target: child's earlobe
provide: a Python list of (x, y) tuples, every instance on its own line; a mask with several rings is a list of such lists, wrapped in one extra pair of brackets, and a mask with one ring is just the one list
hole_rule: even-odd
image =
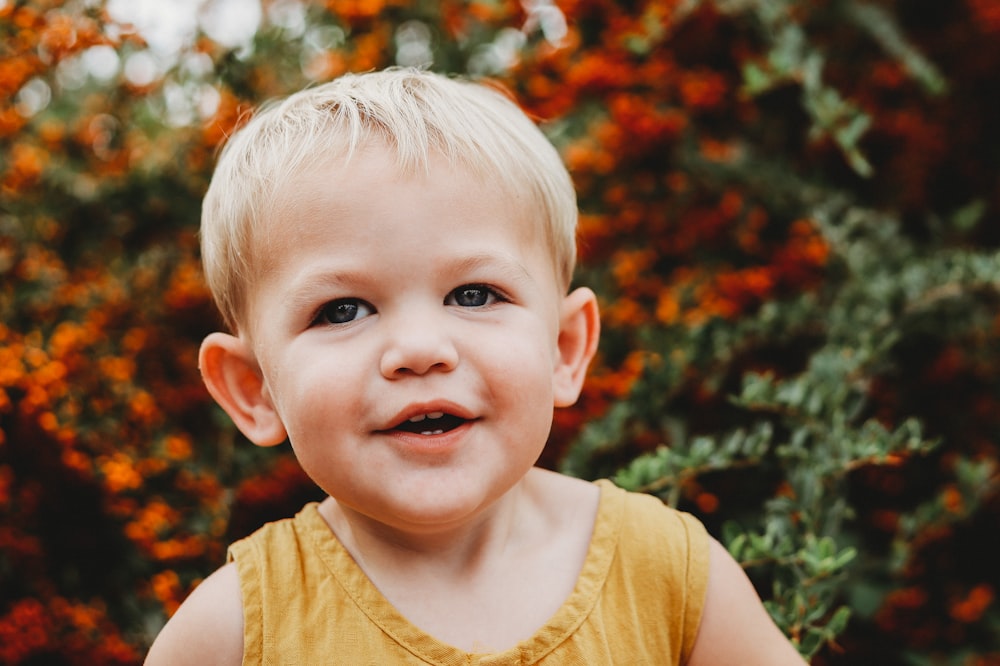
[(565, 297), (562, 302), (558, 343), (558, 357), (553, 379), (554, 403), (558, 408), (574, 404), (579, 396), (589, 364), (596, 353), (600, 334), (599, 310), (596, 296), (590, 289), (583, 287), (575, 290)]
[(252, 354), (243, 340), (235, 336), (222, 333), (211, 333), (202, 343), (199, 356), (199, 365), (203, 380), (210, 394), (227, 413), (245, 436), (259, 446), (273, 446), (283, 442), (288, 435), (266, 390), (264, 383)]

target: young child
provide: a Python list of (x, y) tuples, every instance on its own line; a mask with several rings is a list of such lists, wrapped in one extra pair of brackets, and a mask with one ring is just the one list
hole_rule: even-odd
[(195, 590), (156, 638), (147, 664), (742, 664), (802, 664), (801, 658), (772, 622), (741, 568), (693, 517), (669, 509), (656, 499), (534, 468), (549, 433), (554, 408), (575, 403), (600, 334), (596, 298), (588, 288), (569, 289), (575, 258), (576, 203), (572, 183), (554, 148), (512, 101), (489, 87), (419, 71), (396, 69), (352, 76), (305, 90), (261, 112), (226, 145), (203, 205), (203, 255), (207, 277), (231, 333), (213, 333), (204, 340), (199, 362), (208, 390), (250, 440), (263, 447), (288, 441), (303, 468), (329, 497), (232, 545), (228, 562)]

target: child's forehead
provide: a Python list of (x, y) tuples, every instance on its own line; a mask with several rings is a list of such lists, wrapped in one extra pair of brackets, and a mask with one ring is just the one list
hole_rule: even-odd
[(374, 139), (345, 152), (320, 151), (276, 185), (267, 217), (280, 218), (289, 213), (296, 215), (305, 212), (336, 213), (349, 203), (368, 200), (374, 205), (402, 196), (412, 196), (414, 191), (405, 186), (416, 183), (421, 194), (426, 192), (474, 202), (478, 194), (500, 194), (507, 205), (518, 209), (518, 218), (533, 221), (527, 227), (534, 231), (540, 226), (542, 216), (536, 214), (537, 201), (530, 188), (516, 183), (513, 179), (502, 178), (491, 169), (473, 161), (449, 157), (433, 149), (420, 161), (410, 161), (394, 147), (381, 140)]
[[(490, 220), (495, 218), (497, 226), (515, 232), (523, 243), (543, 243), (547, 235), (543, 214), (533, 193), (514, 186), (470, 164), (451, 159), (437, 152), (431, 152), (422, 164), (408, 164), (400, 160), (394, 148), (381, 141), (374, 140), (357, 147), (351, 154), (318, 155), (286, 178), (275, 190), (267, 213), (254, 241), (254, 253), (267, 269), (280, 260), (279, 248), (310, 242), (310, 234), (323, 236), (328, 232), (323, 224), (301, 225), (303, 220), (339, 220), (341, 225), (328, 225), (344, 231), (343, 220), (347, 219), (356, 227), (368, 226), (385, 210), (412, 212), (414, 219), (419, 219), (420, 208), (437, 204), (449, 211), (460, 211)], [(493, 208), (502, 207), (510, 214), (499, 216)], [(497, 202), (495, 206), (483, 205), (483, 201)], [(351, 236), (343, 241), (367, 237)]]

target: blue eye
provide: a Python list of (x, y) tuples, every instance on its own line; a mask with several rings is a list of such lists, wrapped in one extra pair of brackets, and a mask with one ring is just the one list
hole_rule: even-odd
[(335, 300), (324, 305), (317, 314), (316, 323), (343, 324), (374, 314), (374, 310), (370, 305), (358, 299), (349, 298)]
[(496, 291), (484, 285), (464, 285), (456, 289), (450, 293), (446, 300), (446, 304), (473, 308), (491, 305), (501, 299)]

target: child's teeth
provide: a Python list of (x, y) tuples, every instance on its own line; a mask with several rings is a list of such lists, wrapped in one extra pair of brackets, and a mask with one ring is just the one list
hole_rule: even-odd
[(421, 435), (434, 435), (443, 434), (444, 431), (441, 429), (436, 429), (438, 430), (428, 431), (423, 431), (422, 430)]
[(434, 419), (438, 419), (443, 417), (444, 413), (439, 411), (435, 412), (429, 413), (425, 415), (421, 415), (415, 416), (409, 419), (409, 422), (416, 423), (423, 421), (427, 418)]

